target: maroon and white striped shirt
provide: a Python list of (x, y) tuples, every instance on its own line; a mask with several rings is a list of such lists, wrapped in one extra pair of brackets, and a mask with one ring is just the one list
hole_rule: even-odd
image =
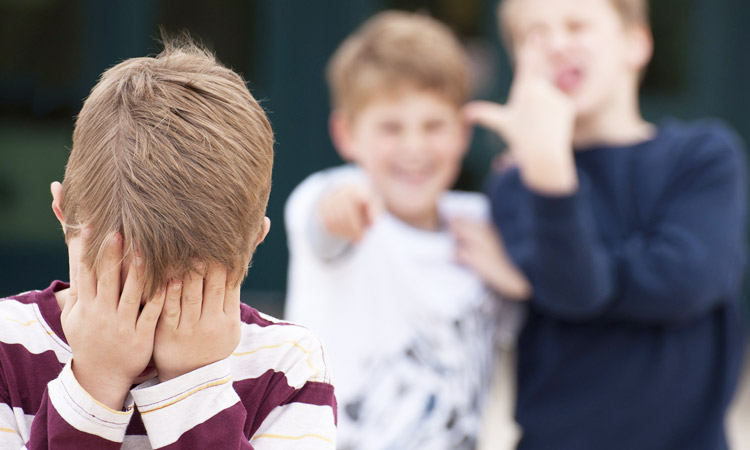
[(243, 304), (242, 309), (242, 336), (240, 344), (230, 357), (163, 383), (154, 379), (133, 388), (128, 398), (126, 412), (114, 411), (100, 404), (80, 387), (70, 370), (71, 350), (65, 340), (60, 320), (60, 309), (53, 292), (66, 288), (67, 284), (57, 281), (48, 288), (0, 300), (0, 449), (18, 450), (153, 449), (335, 449), (336, 403), (324, 355), (318, 338), (306, 328), (274, 320)]

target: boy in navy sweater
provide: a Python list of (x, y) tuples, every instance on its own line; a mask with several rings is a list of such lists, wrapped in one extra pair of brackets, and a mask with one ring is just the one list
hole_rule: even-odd
[(492, 183), (493, 215), (511, 255), (531, 281), (530, 314), (519, 341), (517, 419), (524, 432), (518, 449), (727, 449), (724, 427), (725, 412), (735, 389), (742, 351), (742, 330), (739, 312), (739, 294), (746, 254), (744, 241), (746, 197), (745, 162), (740, 142), (730, 130), (716, 121), (648, 123), (642, 118), (638, 103), (639, 78), (652, 53), (646, 0), (505, 0), (500, 7), (501, 25), (517, 68), (507, 105), (476, 102), (464, 109), (468, 120), (494, 130), (504, 138), (517, 167), (497, 175)]

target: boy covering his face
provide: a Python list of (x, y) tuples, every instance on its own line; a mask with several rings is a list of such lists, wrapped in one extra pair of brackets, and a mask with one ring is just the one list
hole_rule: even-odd
[(62, 225), (70, 255), (70, 284), (57, 281), (45, 290), (26, 293), (0, 301), (0, 448), (7, 449), (270, 449), (279, 448), (331, 449), (335, 447), (335, 399), (319, 340), (306, 329), (275, 321), (240, 302), (240, 286), (254, 250), (270, 229), (265, 210), (269, 195), (273, 154), (273, 136), (269, 121), (240, 76), (216, 62), (212, 55), (187, 42), (174, 42), (156, 57), (128, 59), (105, 72), (87, 99), (77, 119), (72, 148), (63, 183), (52, 183), (53, 209)]

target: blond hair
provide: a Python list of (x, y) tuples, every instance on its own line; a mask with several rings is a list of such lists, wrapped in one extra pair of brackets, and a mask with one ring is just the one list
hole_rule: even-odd
[(66, 239), (77, 235), (83, 223), (92, 228), (92, 245), (84, 249), (83, 262), (99, 267), (102, 244), (112, 232), (119, 231), (123, 237), (126, 257), (137, 251), (143, 261), (146, 280), (144, 294), (148, 299), (171, 279), (213, 262), (224, 265), (238, 284), (244, 277), (257, 240), (261, 232), (270, 189), (273, 154), (273, 134), (266, 115), (239, 75), (219, 64), (212, 54), (184, 39), (167, 44), (159, 56), (129, 59), (107, 70), (89, 95), (76, 121), (71, 154), (66, 167), (61, 204)]
[[(618, 14), (625, 26), (641, 25), (645, 26), (649, 26), (650, 22), (649, 17), (650, 12), (649, 7), (649, 0), (608, 0)], [(523, 0), (500, 0), (498, 7), (498, 17), (500, 25), (501, 37), (507, 49), (512, 49), (511, 20), (511, 12), (512, 6)]]
[(385, 11), (374, 16), (343, 41), (327, 65), (327, 78), (331, 93), (331, 100), (333, 107), (351, 115), (355, 113), (374, 97), (388, 94), (405, 87), (430, 90), (458, 106), (466, 101), (470, 93), (468, 61), (461, 45), (449, 28), (437, 20), (421, 14), (393, 11)]

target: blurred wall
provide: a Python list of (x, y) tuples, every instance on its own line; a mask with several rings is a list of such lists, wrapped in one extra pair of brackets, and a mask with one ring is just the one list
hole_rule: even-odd
[[(0, 296), (47, 285), (51, 279), (67, 279), (67, 256), (60, 229), (50, 209), (49, 182), (62, 179), (75, 114), (101, 72), (122, 59), (158, 52), (159, 25), (171, 33), (185, 29), (217, 53), (219, 59), (245, 76), (254, 95), (262, 100), (276, 133), (276, 164), (268, 214), (272, 221), (271, 234), (258, 250), (244, 290), (243, 299), (279, 313), (285, 287), (287, 255), (283, 222), (283, 203), (295, 185), (311, 172), (340, 163), (327, 135), (328, 96), (323, 73), (325, 62), (341, 40), (373, 12), (390, 7), (427, 11), (450, 24), (460, 35), (471, 52), (476, 79), (476, 97), (504, 101), (512, 75), (498, 40), (494, 14), (495, 0), (333, 0), (325, 2), (298, 0), (218, 0), (211, 2), (192, 0), (0, 0), (0, 137)], [(750, 4), (741, 0), (657, 0), (652, 4), (656, 53), (644, 83), (643, 102), (646, 117), (659, 122), (665, 115), (687, 119), (709, 115), (723, 118), (736, 128), (746, 142), (750, 142), (750, 64), (748, 60)], [(459, 183), (459, 188), (481, 190), (489, 162), (501, 145), (497, 137), (478, 131)]]

